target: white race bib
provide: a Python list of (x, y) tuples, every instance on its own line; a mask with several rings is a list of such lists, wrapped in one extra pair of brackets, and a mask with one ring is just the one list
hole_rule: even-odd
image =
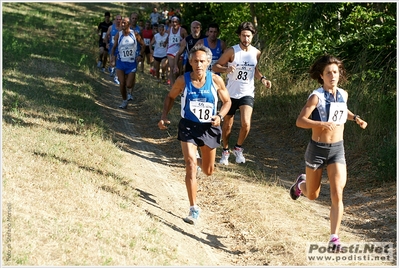
[(330, 108), (328, 122), (333, 122), (338, 125), (343, 124), (346, 122), (348, 113), (346, 103), (340, 102), (333, 102), (331, 103), (330, 104)]
[(211, 122), (212, 116), (212, 112), (214, 108), (214, 107), (213, 103), (197, 101), (190, 101), (190, 111), (198, 118), (201, 123), (207, 123)]
[(102, 35), (102, 39), (104, 39), (107, 33), (108, 32), (103, 32)]
[(150, 41), (152, 41), (148, 38), (144, 38), (144, 42), (146, 46), (149, 46), (150, 45)]
[(134, 62), (135, 60), (136, 55), (136, 50), (128, 47), (121, 47), (120, 51), (120, 55), (121, 61), (126, 62)]
[(171, 44), (180, 44), (180, 36), (179, 35), (176, 35), (172, 36)]
[(241, 82), (245, 84), (249, 83), (250, 78), (253, 77), (254, 67), (250, 66), (237, 66), (234, 72), (232, 77), (233, 80)]

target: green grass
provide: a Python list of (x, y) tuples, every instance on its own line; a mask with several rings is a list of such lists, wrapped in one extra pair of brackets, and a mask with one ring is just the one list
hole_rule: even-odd
[[(361, 116), (368, 124), (367, 128), (363, 130), (349, 120), (345, 126), (344, 138), (347, 157), (356, 157), (354, 165), (348, 166), (348, 171), (373, 177), (380, 183), (387, 182), (392, 182), (396, 180), (397, 118), (397, 101), (396, 84), (396, 77), (389, 76), (387, 72), (383, 72), (378, 78), (364, 72), (368, 66), (381, 64), (366, 53), (358, 55), (358, 61), (351, 69), (347, 69), (349, 80), (347, 84), (339, 86), (347, 90), (349, 95), (348, 108), (353, 112)], [(260, 62), (262, 73), (267, 75), (273, 82), (273, 89), (265, 89), (261, 86), (257, 87), (256, 105), (254, 109), (254, 118), (260, 117), (265, 123), (276, 124), (288, 129), (295, 136), (302, 136), (302, 142), (306, 142), (310, 135), (307, 131), (295, 127), (295, 120), (311, 92), (320, 86), (305, 73), (300, 76), (292, 76), (288, 70), (283, 70), (284, 54), (284, 48), (268, 47), (263, 51)], [(388, 63), (381, 68), (390, 68), (394, 64)]]
[[(124, 15), (138, 9), (136, 3), (10, 3), (3, 3), (3, 68), (2, 183), (3, 215), (7, 214), (5, 203), (12, 203), (12, 259), (5, 265), (187, 265), (189, 261), (181, 256), (182, 248), (170, 241), (171, 236), (165, 235), (165, 228), (175, 236), (184, 234), (196, 244), (205, 242), (188, 232), (142, 209), (142, 196), (135, 172), (127, 164), (131, 155), (121, 150), (120, 141), (113, 140), (115, 134), (105, 122), (101, 109), (96, 101), (103, 92), (108, 89), (96, 68), (97, 39), (96, 28), (106, 10)], [(211, 179), (203, 181), (203, 205), (214, 214), (223, 216), (223, 222), (217, 221), (220, 226), (232, 226), (229, 234), (239, 237), (235, 250), (245, 252), (249, 249), (255, 260), (267, 258), (267, 263), (303, 264), (303, 251), (299, 252), (297, 238), (290, 233), (292, 221), (279, 221), (286, 218), (300, 222), (293, 231), (300, 233), (302, 223), (319, 228), (311, 238), (317, 240), (328, 224), (316, 216), (304, 219), (295, 210), (314, 211), (310, 204), (285, 201), (286, 193), (276, 172), (275, 159), (268, 159), (270, 166), (261, 170), (257, 164), (250, 162), (240, 166), (223, 168)], [(271, 90), (259, 89), (254, 114), (258, 126), (265, 124), (277, 126), (280, 134), (288, 134), (299, 144), (306, 144), (309, 132), (295, 128), (296, 116), (314, 86), (304, 78), (295, 80), (278, 68), (278, 58), (274, 60), (272, 51), (265, 50), (269, 57), (261, 69), (274, 82)], [(357, 108), (361, 111), (386, 103), (369, 121), (371, 133), (365, 134), (350, 125), (346, 130), (351, 136), (360, 135), (361, 139), (349, 138), (349, 155), (357, 155), (368, 162), (370, 152), (367, 146), (377, 133), (381, 139), (374, 146), (381, 145), (376, 164), (384, 171), (386, 164), (393, 161), (392, 137), (393, 126), (386, 126), (378, 117), (392, 120), (392, 96), (371, 101), (369, 106), (364, 104), (370, 96), (365, 95)], [(141, 88), (143, 110), (152, 115), (145, 119), (146, 125), (156, 126), (167, 89), (160, 90), (152, 81), (145, 81), (146, 88)], [(169, 118), (174, 122), (169, 131), (169, 136), (156, 133), (146, 139), (164, 149), (173, 150), (175, 165), (180, 168), (181, 153), (175, 134), (180, 111), (177, 102)], [(256, 234), (257, 244), (250, 248), (240, 238), (245, 238), (244, 234), (248, 236)], [(373, 167), (368, 166), (361, 171), (365, 174)], [(205, 256), (199, 263), (209, 263)], [(3, 217), (3, 234), (7, 231)], [(3, 243), (3, 256), (8, 256)], [(283, 252), (274, 256), (269, 252)], [(383, 131), (378, 133), (375, 124)], [(165, 211), (175, 216), (176, 212)], [(176, 177), (184, 177), (177, 172)], [(389, 109), (390, 114), (383, 113)]]

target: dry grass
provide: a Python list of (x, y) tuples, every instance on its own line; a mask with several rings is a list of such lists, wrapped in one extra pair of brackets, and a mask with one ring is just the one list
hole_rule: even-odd
[[(195, 227), (186, 224), (180, 219), (187, 214), (188, 203), (184, 183), (184, 168), (179, 145), (176, 139), (176, 124), (179, 118), (179, 106), (177, 102), (170, 117), (172, 123), (169, 132), (159, 132), (156, 128), (167, 87), (158, 85), (149, 75), (138, 75), (138, 86), (135, 91), (135, 101), (126, 112), (118, 110), (119, 98), (118, 88), (112, 84), (108, 75), (101, 74), (94, 69), (93, 48), (76, 43), (79, 49), (85, 47), (81, 55), (71, 58), (69, 53), (53, 54), (58, 46), (49, 46), (40, 51), (34, 48), (27, 59), (19, 61), (7, 61), (18, 47), (9, 48), (7, 39), (3, 75), (2, 170), (2, 212), (3, 254), (2, 265), (51, 266), (102, 265), (125, 266), (189, 266), (267, 265), (271, 266), (326, 265), (307, 262), (304, 255), (306, 241), (325, 241), (329, 231), (328, 206), (303, 199), (293, 203), (290, 199), (282, 176), (276, 173), (280, 164), (275, 156), (267, 158), (272, 172), (264, 172), (252, 161), (245, 165), (220, 166), (212, 177), (200, 177), (198, 199), (203, 210), (200, 225)], [(51, 26), (56, 13), (61, 23), (75, 16), (74, 25), (80, 29), (108, 8), (119, 10), (120, 4), (29, 3), (24, 5), (9, 3), (3, 10), (4, 21), (10, 28), (11, 18), (31, 15), (41, 18)], [(344, 226), (341, 236), (344, 241), (370, 241), (367, 236), (355, 234), (349, 226)], [(353, 265), (393, 265), (382, 263), (349, 263)], [(42, 37), (49, 32), (37, 27)], [(396, 223), (396, 219), (390, 218), (391, 224)]]
[[(12, 264), (31, 265), (102, 265), (110, 264), (129, 265), (144, 263), (151, 265), (169, 262), (172, 254), (162, 246), (162, 234), (157, 231), (159, 223), (151, 218), (140, 208), (139, 193), (135, 190), (136, 186), (133, 174), (128, 174), (123, 167), (129, 160), (129, 155), (122, 152), (110, 142), (80, 136), (66, 135), (38, 128), (28, 129), (3, 126), (3, 213), (6, 213), (6, 203), (12, 206)], [(150, 250), (152, 248), (160, 251), (164, 250), (168, 251), (167, 258)], [(141, 251), (139, 257), (134, 254), (143, 248), (150, 249)], [(20, 148), (17, 144), (24, 144)]]

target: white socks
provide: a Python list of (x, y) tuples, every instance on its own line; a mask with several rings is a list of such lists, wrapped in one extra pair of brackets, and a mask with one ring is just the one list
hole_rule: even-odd
[(330, 237), (330, 241), (334, 238), (338, 238), (338, 235), (336, 234), (331, 234)]

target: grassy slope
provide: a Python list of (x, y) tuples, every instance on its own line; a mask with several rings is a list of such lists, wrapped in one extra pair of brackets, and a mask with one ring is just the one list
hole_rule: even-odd
[[(3, 215), (11, 214), (12, 238), (11, 259), (7, 261), (7, 235), (3, 236), (3, 263), (14, 265), (87, 265), (183, 265), (188, 263), (180, 257), (179, 247), (168, 248), (160, 223), (140, 208), (140, 193), (130, 189), (137, 187), (138, 179), (124, 164), (131, 160), (130, 155), (120, 150), (119, 144), (114, 142), (115, 135), (104, 122), (95, 99), (107, 86), (94, 67), (97, 42), (95, 34), (96, 25), (101, 21), (103, 12), (109, 9), (113, 13), (134, 10), (133, 4), (72, 4), (8, 3), (3, 5), (3, 140), (2, 195)], [(286, 190), (273, 184), (261, 185), (241, 173), (262, 179), (263, 174), (259, 171), (226, 169), (217, 178), (216, 182), (203, 182), (204, 191), (209, 197), (203, 204), (216, 212), (223, 211), (231, 215), (227, 223), (237, 239), (236, 251), (243, 251), (242, 258), (251, 259), (250, 254), (263, 258), (265, 254), (274, 253), (261, 262), (253, 260), (252, 264), (291, 265), (307, 264), (298, 260), (303, 252), (295, 249), (300, 240), (292, 236), (291, 222), (273, 220), (289, 218), (293, 221), (312, 226), (311, 236), (305, 239), (322, 240), (327, 234), (328, 222), (321, 223), (318, 215), (304, 220), (294, 210), (300, 208), (317, 211), (306, 203), (294, 205), (288, 201), (280, 205), (281, 210), (276, 210), (276, 200), (271, 199), (272, 195), (281, 196), (286, 195)], [(148, 95), (142, 104), (154, 108), (153, 114), (159, 114), (162, 100), (157, 92)], [(7, 234), (8, 218), (3, 216), (3, 234)], [(252, 201), (263, 200), (265, 195), (271, 198), (267, 204)], [(302, 226), (298, 225), (293, 230), (299, 231)], [(257, 253), (250, 250), (257, 249)]]

